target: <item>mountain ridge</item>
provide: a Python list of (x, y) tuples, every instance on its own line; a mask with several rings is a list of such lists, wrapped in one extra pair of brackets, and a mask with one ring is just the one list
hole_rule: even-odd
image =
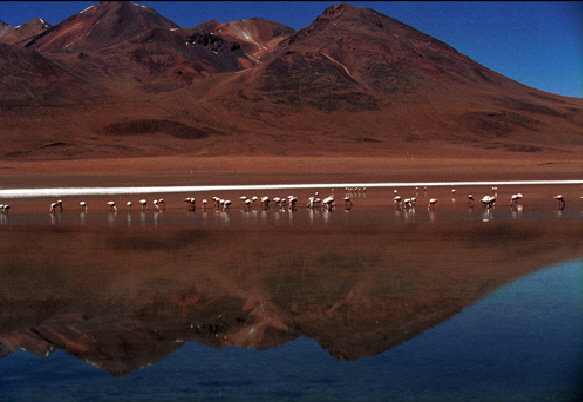
[[(0, 61), (0, 69), (6, 72), (0, 84), (3, 105), (17, 104), (30, 108), (17, 114), (0, 113), (0, 133), (5, 139), (0, 154), (56, 158), (64, 156), (30, 148), (38, 143), (20, 141), (16, 130), (6, 127), (32, 127), (25, 119), (43, 114), (47, 104), (32, 90), (18, 91), (19, 85), (37, 89), (44, 78), (40, 72), (51, 62), (81, 83), (72, 86), (84, 89), (75, 94), (73, 89), (53, 91), (49, 106), (67, 108), (86, 93), (103, 93), (80, 109), (63, 110), (62, 115), (83, 113), (92, 123), (70, 125), (65, 117), (43, 127), (52, 133), (54, 141), (72, 143), (69, 153), (78, 157), (98, 157), (90, 151), (97, 137), (104, 155), (143, 156), (143, 140), (156, 135), (166, 136), (168, 146), (160, 153), (221, 154), (233, 152), (270, 154), (314, 152), (315, 147), (340, 154), (351, 148), (359, 152), (451, 146), (516, 151), (536, 151), (583, 146), (583, 100), (539, 91), (486, 68), (444, 42), (374, 10), (341, 4), (328, 7), (309, 26), (296, 30), (273, 21), (258, 18), (224, 23), (212, 20), (195, 27), (182, 28), (150, 8), (127, 2), (100, 2), (53, 26), (47, 25), (31, 37), (4, 25), (0, 40), (9, 54), (25, 47), (41, 57), (27, 68), (29, 75), (24, 85), (18, 64)], [(137, 127), (143, 119), (169, 121), (208, 133), (194, 141), (178, 142), (163, 129), (121, 133), (120, 126)], [(119, 134), (113, 137), (107, 128), (114, 125)], [(53, 80), (51, 87), (72, 85)], [(156, 149), (150, 148), (145, 155), (156, 155)], [(67, 139), (58, 134), (66, 126)], [(111, 143), (114, 139), (124, 145), (117, 147)]]

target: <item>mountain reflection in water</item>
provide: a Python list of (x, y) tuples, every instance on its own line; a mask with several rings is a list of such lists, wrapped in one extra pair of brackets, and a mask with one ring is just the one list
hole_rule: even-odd
[(499, 286), (551, 263), (583, 257), (583, 233), (579, 219), (549, 223), (549, 219), (482, 221), (459, 221), (434, 224), (380, 224), (378, 212), (359, 221), (369, 223), (285, 225), (270, 224), (250, 225), (192, 224), (180, 216), (161, 225), (62, 224), (12, 225), (1, 233), (0, 249), (3, 256), (1, 268), (0, 356), (6, 356), (21, 348), (42, 357), (61, 349), (118, 377), (161, 360), (186, 342), (195, 341), (218, 349), (228, 345), (265, 350), (303, 336), (313, 339), (335, 359), (352, 361), (363, 357), (377, 355), (416, 336), (456, 314)]

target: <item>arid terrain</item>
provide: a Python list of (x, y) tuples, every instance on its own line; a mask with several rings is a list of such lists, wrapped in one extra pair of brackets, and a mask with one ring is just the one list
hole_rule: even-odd
[[(96, 172), (128, 176), (129, 180), (156, 180), (157, 174), (169, 172), (168, 182), (182, 170), (200, 172), (196, 180), (210, 181), (218, 173), (217, 180), (241, 182), (268, 181), (301, 181), (297, 173), (370, 176), (365, 182), (387, 174), (456, 177), (465, 174), (495, 176), (506, 172), (510, 177), (538, 176), (568, 178), (579, 173), (571, 163), (583, 159), (583, 99), (560, 96), (530, 88), (478, 64), (449, 45), (374, 10), (343, 5), (330, 6), (307, 27), (298, 30), (258, 18), (221, 24), (214, 20), (193, 28), (180, 27), (150, 8), (127, 2), (101, 2), (53, 26), (38, 18), (18, 28), (3, 24), (0, 40), (3, 57), (0, 61), (0, 163), (7, 173), (36, 171), (40, 174), (56, 171), (46, 179), (50, 181), (69, 170), (70, 175), (86, 174), (87, 186)], [(130, 172), (158, 171), (134, 177)], [(63, 165), (43, 163), (63, 160)]]

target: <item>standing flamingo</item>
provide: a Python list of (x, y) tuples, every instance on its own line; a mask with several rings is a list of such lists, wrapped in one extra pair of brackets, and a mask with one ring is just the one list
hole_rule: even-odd
[(350, 198), (351, 197), (345, 197), (344, 200), (345, 200), (346, 210), (350, 210), (353, 205), (353, 203)]
[(192, 212), (193, 211), (195, 211), (196, 207), (196, 199), (193, 197), (186, 197), (185, 199), (184, 197), (184, 202), (188, 204), (188, 210)]
[(114, 201), (111, 201), (107, 202), (107, 204), (110, 208), (111, 211), (116, 211), (117, 213), (117, 209), (116, 204)]
[(486, 195), (481, 199), (481, 203), (485, 205), (488, 209), (490, 209), (494, 206), (496, 201), (496, 197), (494, 196), (490, 196)]
[(566, 203), (564, 199), (563, 195), (557, 195), (552, 198), (556, 199), (558, 202), (558, 204), (560, 209), (564, 209), (566, 205)]
[(147, 204), (147, 200), (145, 199), (141, 199), (137, 202), (142, 205), (142, 209), (143, 211), (147, 211), (148, 209)]
[(128, 201), (126, 205), (127, 205), (128, 211), (131, 211), (132, 203), (131, 201)]
[(83, 201), (82, 200), (79, 204), (81, 208), (82, 211), (87, 212), (87, 203)]
[(325, 209), (331, 211), (329, 210), (333, 210), (335, 205), (334, 197), (332, 196), (328, 196), (330, 197), (326, 197), (323, 201), (322, 199), (322, 204)]
[(49, 212), (53, 213), (56, 209), (58, 207), (60, 208), (60, 212), (63, 212), (62, 201), (63, 200), (57, 200), (57, 202), (51, 204)]
[(429, 201), (428, 208), (434, 208), (436, 203), (438, 202), (438, 199), (436, 198), (430, 198)]
[(287, 207), (291, 210), (295, 210), (295, 205), (299, 200), (300, 199), (296, 196), (295, 196), (289, 195), (291, 196), (288, 196), (289, 203), (289, 207)]
[(265, 196), (261, 198), (261, 201), (264, 205), (264, 209), (267, 210), (268, 210), (270, 205), (271, 199), (267, 196)]
[(512, 205), (518, 203), (522, 198), (522, 193), (519, 193), (512, 195), (511, 198), (509, 205)]
[(468, 205), (472, 205), (474, 202), (474, 198), (472, 194), (471, 194), (469, 195), (468, 196)]

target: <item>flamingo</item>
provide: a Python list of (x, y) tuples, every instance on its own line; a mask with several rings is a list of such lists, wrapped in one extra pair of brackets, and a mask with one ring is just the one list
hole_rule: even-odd
[(468, 196), (468, 205), (472, 205), (474, 202), (474, 198), (472, 194), (471, 194), (469, 195)]
[(522, 193), (518, 193), (513, 195), (512, 194), (511, 199), (509, 205), (512, 205), (518, 203), (521, 198), (522, 200)]
[(82, 200), (79, 204), (82, 210), (82, 211), (86, 212), (87, 210), (87, 203), (83, 201)]
[(127, 205), (128, 209), (129, 212), (131, 209), (132, 203), (131, 201), (128, 201), (126, 205)]
[(141, 199), (137, 202), (142, 205), (142, 209), (143, 211), (147, 211), (148, 209), (147, 204), (147, 200), (145, 199)]
[(295, 205), (298, 201), (299, 200), (298, 197), (289, 195), (291, 196), (288, 196), (289, 204), (289, 208), (290, 210), (294, 210), (295, 209)]
[(6, 204), (0, 204), (0, 212), (3, 213), (7, 213), (10, 208), (10, 205)]
[(393, 200), (394, 200), (394, 203), (400, 205), (402, 200), (402, 197), (397, 195), (398, 196), (395, 196)]
[(434, 208), (436, 203), (438, 202), (438, 199), (436, 198), (430, 198), (429, 201), (428, 208)]
[(111, 201), (107, 202), (107, 204), (110, 208), (111, 211), (117, 211), (116, 203), (114, 201)]
[(184, 202), (188, 204), (188, 210), (191, 211), (195, 211), (196, 207), (196, 199), (193, 197), (186, 197), (185, 199), (184, 197)]
[(556, 199), (558, 202), (559, 208), (564, 209), (566, 205), (566, 203), (564, 199), (563, 195), (557, 195), (552, 198)]
[(486, 195), (481, 199), (481, 203), (483, 204), (489, 209), (493, 207), (496, 201), (496, 197), (494, 196), (490, 196)]
[(56, 209), (58, 207), (60, 208), (60, 212), (63, 212), (62, 201), (63, 200), (57, 200), (56, 202), (51, 204), (49, 212), (53, 213)]
[(326, 197), (323, 201), (322, 199), (323, 208), (324, 206), (327, 210), (331, 210), (333, 209), (335, 205), (334, 198), (333, 196), (328, 196), (330, 197)]
[(350, 198), (351, 197), (346, 197), (344, 198), (346, 206), (346, 210), (350, 210), (353, 205), (353, 203)]
[(287, 202), (288, 204), (288, 199), (282, 197), (280, 200), (280, 205), (282, 210), (285, 210), (286, 206)]
[[(320, 198), (311, 196), (312, 197), (308, 197), (308, 202), (306, 206), (307, 208), (312, 209), (314, 208), (322, 203), (322, 201)], [(315, 193), (318, 194), (318, 192)]]

